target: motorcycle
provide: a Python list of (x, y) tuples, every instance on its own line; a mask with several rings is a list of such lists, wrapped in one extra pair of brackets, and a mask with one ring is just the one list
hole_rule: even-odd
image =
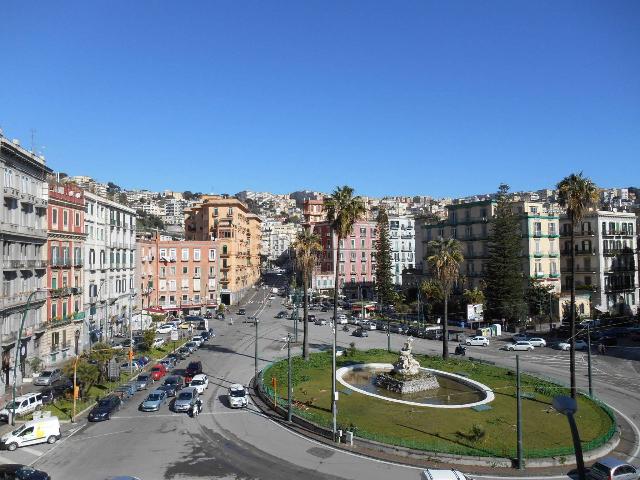
[(455, 350), (455, 354), (458, 355), (465, 356), (466, 354), (466, 346), (465, 346), (461, 344), (457, 346)]
[(349, 332), (349, 329), (348, 325), (344, 325), (342, 329), (345, 332)]

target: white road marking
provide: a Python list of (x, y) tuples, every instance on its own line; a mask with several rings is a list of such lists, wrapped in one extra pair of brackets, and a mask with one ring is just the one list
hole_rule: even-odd
[(44, 452), (28, 447), (21, 447), (20, 450), (27, 453), (37, 456), (41, 456), (45, 453)]

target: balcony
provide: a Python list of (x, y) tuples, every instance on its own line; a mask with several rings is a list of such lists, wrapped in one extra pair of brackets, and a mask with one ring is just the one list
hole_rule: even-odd
[(83, 265), (83, 260), (82, 256), (78, 256), (80, 257), (75, 257), (73, 261), (73, 265), (76, 267), (82, 267)]
[(560, 277), (560, 273), (559, 273), (555, 272), (557, 273), (552, 273), (548, 276), (551, 278), (558, 278)]
[(553, 251), (555, 252), (549, 252), (548, 255), (550, 257), (559, 257), (561, 253)]
[(51, 298), (59, 298), (67, 296), (68, 296), (72, 295), (71, 288), (67, 287), (60, 287), (62, 288), (58, 288), (52, 289), (50, 290), (50, 294)]
[[(574, 233), (575, 233), (575, 237), (591, 237), (595, 236), (595, 231), (591, 230), (575, 230)], [(565, 237), (569, 237), (571, 236), (571, 232), (567, 230), (563, 230), (560, 235), (560, 236)]]
[(194, 273), (193, 276), (194, 279), (199, 279), (201, 278), (201, 274), (199, 273)]
[(544, 254), (541, 252), (536, 252), (532, 255), (536, 258), (540, 258), (544, 257)]
[(608, 230), (604, 230), (602, 233), (603, 236), (628, 236), (633, 237), (634, 233), (627, 230), (622, 230), (610, 229)]
[(17, 293), (12, 295), (0, 296), (0, 307), (5, 308), (14, 307), (19, 305), (26, 304), (30, 296), (31, 295), (31, 303), (37, 303), (45, 301), (47, 294), (46, 290), (37, 290), (32, 296), (31, 292)]
[(22, 193), (21, 196), (21, 202), (34, 205), (36, 197), (33, 195), (25, 193)]
[(70, 267), (71, 263), (70, 259), (66, 258), (54, 258), (49, 261), (49, 265), (52, 267)]
[[(595, 248), (587, 249), (576, 248), (575, 251), (576, 255), (596, 255), (597, 251)], [(571, 254), (571, 249), (566, 249), (566, 248), (562, 250), (562, 255), (570, 256)]]
[(609, 285), (605, 286), (605, 292), (617, 292), (632, 291), (636, 289), (637, 287), (638, 286), (632, 283), (627, 283), (629, 284), (615, 285)]
[(4, 196), (10, 198), (19, 199), (20, 197), (20, 193), (18, 189), (11, 187), (4, 187)]
[(35, 197), (35, 204), (36, 208), (46, 208), (48, 204), (48, 200), (44, 198)]
[(533, 237), (535, 237), (539, 238), (543, 236), (542, 231), (538, 230), (537, 230), (533, 232)]

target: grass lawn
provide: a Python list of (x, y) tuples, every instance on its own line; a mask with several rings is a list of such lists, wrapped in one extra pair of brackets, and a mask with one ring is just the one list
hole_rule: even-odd
[[(515, 374), (503, 368), (453, 358), (445, 362), (441, 358), (416, 355), (416, 359), (425, 367), (456, 373), (464, 372), (470, 378), (485, 384), (493, 390), (496, 397), (490, 404), (491, 410), (478, 412), (468, 408), (454, 410), (412, 406), (389, 402), (354, 392), (349, 395), (342, 393), (338, 403), (338, 424), (344, 429), (354, 429), (356, 436), (424, 450), (470, 455), (514, 457), (516, 445), (516, 417)], [(573, 454), (570, 430), (566, 418), (555, 412), (551, 404), (552, 396), (568, 393), (563, 387), (526, 375), (521, 375), (522, 391), (533, 395), (534, 399), (523, 399), (523, 440), (526, 458)], [(294, 399), (298, 403), (297, 414), (327, 426), (331, 421), (330, 405), (331, 389), (331, 352), (313, 353), (308, 363), (297, 356), (294, 360)], [(605, 436), (611, 435), (615, 428), (612, 418), (604, 409), (592, 400), (581, 396), (576, 420), (585, 449), (595, 448)], [(364, 351), (346, 352), (344, 357), (338, 357), (338, 367), (354, 363), (382, 362), (393, 363), (398, 356), (383, 350)], [(279, 396), (286, 397), (287, 385), (287, 360), (271, 365), (264, 373), (264, 384), (270, 387), (272, 376), (277, 378)], [(338, 383), (338, 390), (342, 392), (346, 388)]]

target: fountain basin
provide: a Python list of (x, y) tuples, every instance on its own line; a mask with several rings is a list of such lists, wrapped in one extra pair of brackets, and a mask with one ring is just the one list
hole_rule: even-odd
[(440, 384), (440, 388), (409, 394), (394, 393), (378, 386), (373, 382), (377, 374), (392, 372), (394, 365), (386, 363), (369, 363), (367, 364), (358, 364), (339, 368), (336, 373), (337, 381), (344, 386), (359, 393), (392, 402), (422, 407), (441, 408), (467, 408), (488, 403), (494, 400), (495, 396), (491, 389), (483, 384), (460, 375), (433, 369), (420, 367), (420, 371), (435, 375)]

